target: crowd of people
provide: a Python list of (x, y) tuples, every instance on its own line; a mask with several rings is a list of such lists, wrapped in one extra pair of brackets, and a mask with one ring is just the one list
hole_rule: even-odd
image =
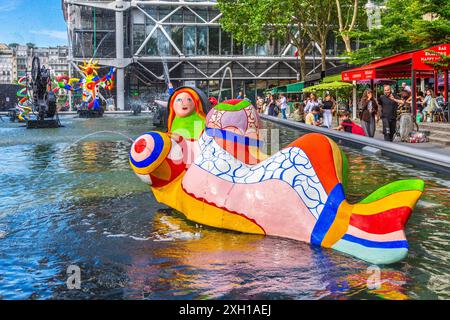
[[(304, 123), (310, 125), (317, 126), (364, 135), (370, 137), (374, 137), (377, 125), (381, 121), (384, 140), (393, 141), (397, 129), (397, 121), (400, 115), (404, 113), (412, 114), (412, 101), (411, 88), (403, 82), (398, 96), (392, 92), (391, 86), (387, 84), (383, 86), (383, 94), (377, 97), (372, 89), (366, 89), (358, 103), (357, 115), (359, 119), (359, 125), (352, 121), (349, 110), (338, 110), (337, 103), (332, 95), (327, 92), (322, 99), (313, 93), (304, 96), (304, 100), (300, 100), (299, 96), (292, 98), (287, 98), (285, 94), (281, 93), (276, 97), (270, 93), (265, 97), (257, 96), (256, 105), (258, 112), (273, 116)], [(421, 91), (416, 95), (417, 117), (412, 121), (445, 121), (444, 104), (444, 99), (441, 93), (435, 95), (432, 89), (427, 89), (424, 95)], [(337, 126), (333, 126), (333, 117), (338, 113), (339, 119)], [(293, 112), (289, 112), (289, 102), (293, 102)]]
[[(280, 116), (284, 119), (291, 119), (298, 122), (302, 122), (309, 125), (320, 126), (332, 129), (351, 132), (355, 130), (352, 128), (357, 126), (354, 122), (350, 120), (350, 115), (348, 111), (341, 112), (340, 117), (341, 123), (335, 128), (332, 124), (333, 116), (337, 111), (337, 104), (331, 93), (326, 93), (323, 99), (317, 96), (317, 94), (313, 93), (307, 94), (302, 102), (298, 96), (289, 99), (281, 92), (276, 100), (274, 95), (269, 93), (265, 98), (257, 97), (256, 104), (258, 112), (277, 117)], [(293, 112), (288, 112), (289, 108), (288, 102), (293, 102)]]

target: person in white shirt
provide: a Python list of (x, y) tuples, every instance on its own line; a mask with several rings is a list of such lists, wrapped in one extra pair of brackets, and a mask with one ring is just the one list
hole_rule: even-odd
[(306, 104), (304, 112), (305, 112), (305, 116), (306, 115), (311, 112), (312, 108), (321, 106), (320, 105), (319, 102), (318, 102), (316, 94), (312, 93), (311, 92), (310, 97)]
[(410, 86), (408, 86), (404, 81), (402, 84), (402, 89), (408, 91), (410, 93), (411, 93), (411, 89)]
[(284, 94), (282, 93), (280, 94), (279, 105), (280, 109), (282, 113), (282, 117), (283, 119), (287, 119), (286, 114), (287, 104), (287, 100)]

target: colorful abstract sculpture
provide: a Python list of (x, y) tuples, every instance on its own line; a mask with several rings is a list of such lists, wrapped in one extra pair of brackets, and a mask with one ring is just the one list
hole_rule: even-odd
[(27, 78), (28, 77), (24, 76), (20, 78), (19, 79), (17, 83), (21, 88), (17, 91), (16, 95), (18, 98), (18, 103), (16, 107), (17, 112), (19, 121), (25, 122), (29, 120), (29, 115), (28, 115), (32, 110), (30, 106), (29, 107), (30, 96), (28, 88)]
[[(323, 135), (315, 133), (303, 135), (285, 148), (270, 156), (262, 154), (261, 123), (255, 107), (248, 101), (235, 99), (219, 103), (207, 114), (204, 131), (195, 140), (196, 134), (190, 134), (189, 139), (174, 132), (173, 120), (168, 133), (150, 132), (140, 137), (133, 143), (130, 154), (130, 163), (136, 174), (144, 181), (149, 184), (157, 200), (184, 214), (190, 220), (208, 226), (247, 233), (269, 235), (293, 239), (337, 250), (376, 264), (394, 263), (406, 257), (409, 248), (403, 229), (424, 187), (423, 180), (406, 180), (394, 182), (379, 189), (358, 203), (352, 205), (346, 200), (347, 162), (345, 155), (335, 142)], [(191, 103), (182, 99), (179, 106)], [(193, 127), (182, 120), (180, 124)], [(187, 119), (188, 115), (179, 115), (183, 119)]]
[(71, 78), (67, 76), (58, 76), (54, 79), (54, 83), (57, 85), (51, 90), (55, 93), (61, 89), (63, 89), (67, 91), (76, 92), (82, 90), (82, 89), (83, 88), (76, 85), (80, 83), (80, 79), (76, 78)]
[[(79, 87), (81, 87), (83, 92), (82, 97), (82, 102), (86, 105), (88, 110), (97, 110), (101, 108), (100, 99), (100, 88), (104, 88), (106, 90), (112, 90), (114, 85), (114, 78), (115, 68), (111, 67), (108, 73), (103, 77), (99, 78), (97, 70), (101, 67), (98, 65), (98, 61), (93, 61), (93, 58), (88, 61), (84, 61), (82, 65), (78, 66), (83, 75), (83, 79), (77, 79), (73, 78)], [(70, 85), (70, 83), (61, 83), (63, 88), (67, 90), (74, 91), (74, 86)]]
[[(26, 121), (30, 120), (29, 114), (32, 110), (30, 102), (31, 101), (30, 92), (31, 89), (29, 83), (27, 76), (24, 76), (18, 79), (18, 84), (21, 88), (19, 90), (16, 94), (19, 100), (16, 108), (18, 112), (18, 119), (21, 121)], [(52, 86), (51, 90), (55, 95), (61, 89), (74, 92), (82, 90), (83, 89), (75, 84), (80, 82), (80, 79), (76, 78), (70, 78), (67, 76), (58, 76), (52, 79)]]

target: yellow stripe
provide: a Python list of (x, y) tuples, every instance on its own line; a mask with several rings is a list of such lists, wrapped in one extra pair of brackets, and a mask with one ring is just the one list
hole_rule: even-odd
[(375, 214), (392, 209), (406, 206), (412, 209), (421, 195), (423, 191), (418, 191), (404, 191), (395, 193), (373, 202), (366, 204), (355, 204), (353, 207), (352, 212), (356, 214), (363, 215), (371, 215)]
[(347, 231), (350, 222), (350, 218), (352, 211), (353, 205), (349, 204), (346, 200), (343, 200), (339, 207), (334, 221), (327, 233), (322, 241), (321, 245), (324, 247), (331, 248), (336, 242), (342, 238)]
[(263, 161), (270, 157), (266, 154), (261, 151), (260, 148), (252, 146), (251, 145), (248, 149), (251, 156), (259, 161)]
[(264, 235), (265, 233), (263, 229), (255, 223), (248, 219), (240, 215), (231, 213), (226, 210), (219, 208), (197, 199), (187, 194), (182, 188), (181, 184), (184, 174), (182, 174), (170, 183), (160, 188), (151, 188), (158, 202), (164, 203), (185, 215), (187, 219), (208, 226), (224, 229), (232, 230), (245, 233), (258, 234)]
[(343, 168), (342, 155), (339, 146), (331, 139), (327, 137), (327, 138), (332, 149), (334, 162), (336, 175), (340, 183), (341, 181), (341, 184), (343, 180), (342, 173), (342, 166)]

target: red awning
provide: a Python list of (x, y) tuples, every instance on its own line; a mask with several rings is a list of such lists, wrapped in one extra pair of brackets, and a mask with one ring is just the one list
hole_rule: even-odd
[(449, 55), (450, 53), (450, 44), (445, 44), (426, 49), (407, 52), (398, 54), (372, 61), (370, 64), (342, 72), (342, 81), (355, 81), (370, 80), (378, 78), (409, 78), (413, 69), (417, 72), (417, 77), (432, 77), (434, 70), (432, 66), (424, 62), (429, 61), (439, 61), (440, 57), (438, 55), (428, 52), (429, 50)]

